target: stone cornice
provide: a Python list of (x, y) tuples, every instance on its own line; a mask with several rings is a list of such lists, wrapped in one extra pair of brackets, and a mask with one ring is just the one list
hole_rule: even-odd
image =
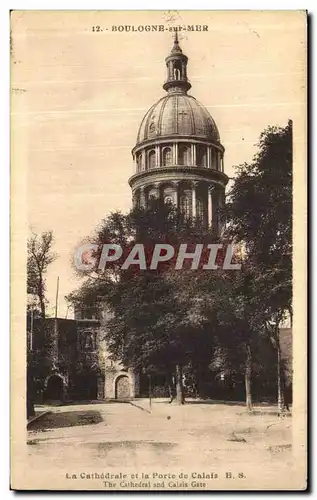
[(185, 142), (193, 144), (200, 144), (205, 145), (212, 146), (217, 149), (223, 153), (225, 149), (220, 142), (212, 141), (209, 137), (187, 136), (183, 135), (171, 134), (172, 135), (160, 136), (156, 138), (149, 139), (135, 145), (131, 152), (133, 156), (137, 152), (144, 149), (146, 147), (169, 143), (171, 144), (174, 143)]
[(214, 183), (225, 187), (229, 179), (225, 173), (216, 170), (202, 167), (188, 166), (172, 166), (168, 167), (160, 167), (135, 174), (128, 181), (131, 188), (136, 188), (146, 184), (174, 181), (180, 182), (188, 180), (189, 181)]

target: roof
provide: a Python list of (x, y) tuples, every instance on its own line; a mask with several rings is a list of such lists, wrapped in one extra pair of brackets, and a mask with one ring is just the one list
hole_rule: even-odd
[(207, 109), (198, 101), (193, 97), (181, 91), (169, 93), (154, 104), (145, 115), (140, 126), (137, 138), (137, 145), (148, 140), (168, 137), (172, 135), (183, 136), (189, 136), (192, 138), (201, 138), (215, 142), (220, 142), (220, 136), (216, 124)]

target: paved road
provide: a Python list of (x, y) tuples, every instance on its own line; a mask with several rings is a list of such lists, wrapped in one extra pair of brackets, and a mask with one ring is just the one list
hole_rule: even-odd
[(280, 477), (288, 473), (292, 458), (291, 418), (280, 420), (275, 416), (266, 411), (261, 415), (249, 416), (241, 406), (230, 406), (222, 404), (187, 404), (183, 406), (170, 405), (165, 401), (155, 401), (150, 409), (148, 399), (131, 403), (116, 403), (68, 406), (52, 408), (54, 414), (51, 419), (65, 420), (67, 426), (47, 429), (28, 431), (27, 457), (24, 458), (24, 466), (39, 478), (56, 477), (59, 481), (62, 476), (80, 471), (123, 470), (128, 469), (136, 471), (149, 470), (196, 470), (215, 471), (224, 475), (226, 470), (243, 471), (254, 478), (280, 470)]
[[(291, 418), (281, 422), (274, 416), (267, 415), (251, 417), (245, 414), (244, 408), (221, 405), (186, 405), (181, 407), (166, 404), (166, 402), (154, 403), (151, 410), (147, 400), (132, 404), (126, 403), (68, 406), (54, 408), (55, 415), (60, 419), (62, 415), (69, 420), (72, 413), (89, 417), (85, 425), (78, 425), (28, 433), (29, 444), (28, 455), (32, 466), (37, 466), (43, 460), (51, 462), (54, 467), (64, 467), (71, 462), (73, 468), (77, 466), (112, 467), (127, 467), (158, 466), (171, 467), (193, 461), (196, 466), (217, 467), (222, 463), (242, 460), (247, 463), (287, 460), (290, 458), (291, 436)], [(279, 454), (274, 451), (274, 446), (279, 448)], [(89, 418), (97, 422), (90, 425)]]

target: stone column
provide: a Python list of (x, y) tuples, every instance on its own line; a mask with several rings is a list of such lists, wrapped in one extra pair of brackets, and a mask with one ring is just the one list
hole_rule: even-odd
[(194, 182), (192, 189), (192, 217), (196, 218), (196, 185)]
[(176, 196), (176, 207), (179, 208), (180, 206), (180, 191), (179, 186), (180, 188), (180, 183), (178, 182), (173, 186), (175, 186)]
[(176, 143), (173, 144), (172, 155), (172, 161), (173, 165), (177, 165), (178, 163), (178, 144)]
[(145, 192), (144, 187), (141, 187), (140, 190), (140, 207), (141, 207), (145, 208), (146, 206)]
[(194, 144), (192, 145), (193, 151), (193, 163), (192, 163), (195, 167), (196, 165), (196, 144)]
[(170, 79), (172, 76), (173, 78), (173, 65), (172, 61), (169, 61), (168, 67), (168, 71)]
[(141, 154), (141, 171), (147, 170), (146, 169), (146, 161), (145, 150), (143, 150)]
[(156, 198), (159, 199), (160, 199), (160, 183), (156, 183), (155, 182), (154, 187), (156, 190)]
[(224, 155), (222, 152), (221, 163), (221, 171), (224, 172)]
[(181, 77), (182, 79), (186, 78), (186, 65), (184, 61), (182, 63), (182, 72)]
[(160, 150), (160, 146), (158, 145), (155, 146), (156, 156), (156, 167), (160, 167), (161, 165)]
[(211, 168), (211, 150), (210, 146), (207, 146), (207, 168)]
[(211, 229), (212, 228), (213, 210), (213, 204), (212, 193), (214, 188), (211, 186), (209, 186), (208, 189), (208, 225)]
[(194, 165), (195, 165), (195, 160), (194, 162), (195, 154), (195, 146), (193, 143), (191, 146), (191, 164)]
[(162, 200), (163, 199), (163, 195), (161, 187), (161, 183), (158, 183), (155, 185), (157, 189), (157, 193), (158, 199)]
[(136, 207), (136, 203), (137, 199), (136, 195), (136, 191), (133, 191), (132, 194), (132, 204), (134, 208)]
[(129, 377), (130, 393), (131, 398), (135, 398), (138, 393), (139, 393), (139, 389), (138, 384), (136, 378), (136, 374), (134, 370), (130, 368), (128, 370)]

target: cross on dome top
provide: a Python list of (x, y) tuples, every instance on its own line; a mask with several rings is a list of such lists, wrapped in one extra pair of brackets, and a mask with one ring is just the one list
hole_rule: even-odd
[(174, 39), (174, 43), (173, 47), (171, 51), (171, 54), (178, 53), (182, 53), (182, 51), (179, 44), (178, 35), (178, 31), (179, 30), (175, 29)]

